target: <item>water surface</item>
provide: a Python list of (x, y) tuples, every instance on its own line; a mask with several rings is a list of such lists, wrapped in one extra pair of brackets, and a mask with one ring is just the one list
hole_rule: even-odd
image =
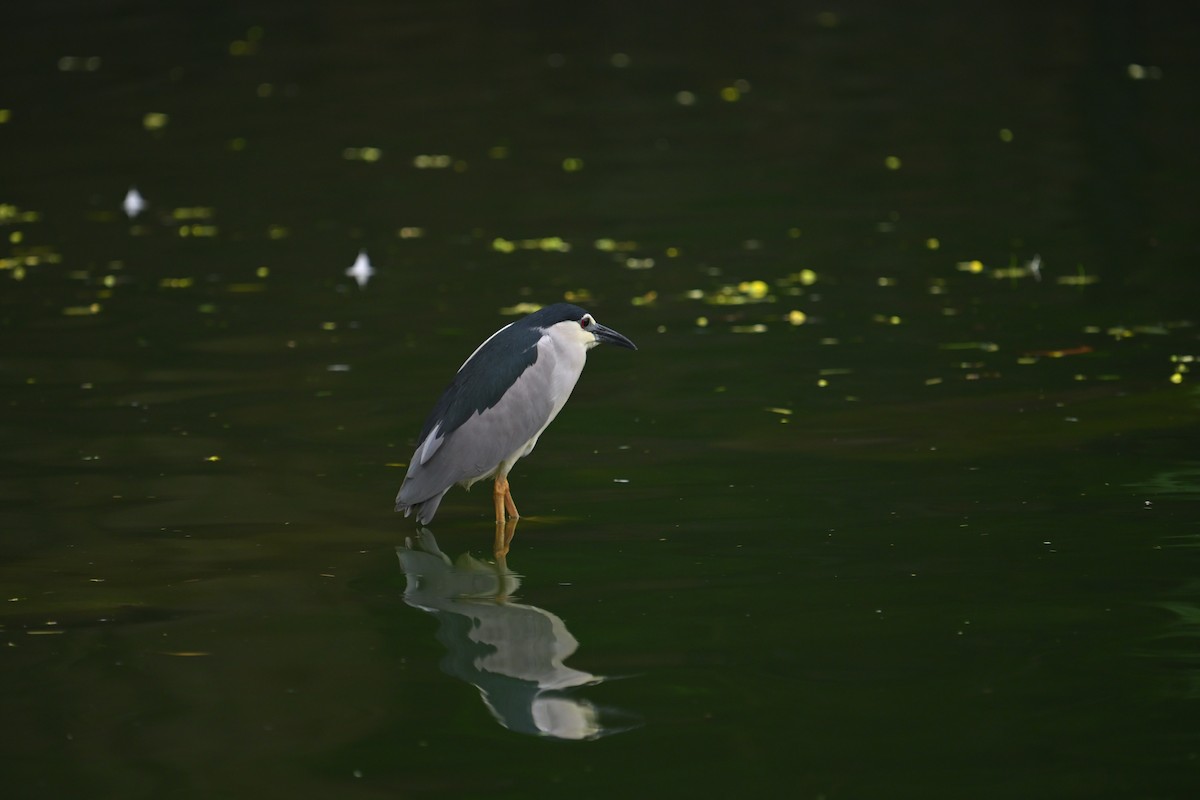
[[(3, 460), (1, 556), (5, 796), (673, 796), (904, 797), (1189, 797), (1200, 782), (1197, 396), (1195, 20), (1169, 4), (835, 9), (803, 4), (709, 5), (690, 14), (632, 5), (359, 2), (140, 7), (72, 2), (18, 9), (2, 35), (8, 64), (0, 101)], [(392, 513), (392, 500), (426, 413), (462, 359), (523, 308), (567, 298), (639, 343), (638, 352), (599, 348), (564, 413), (510, 477), (523, 517), (502, 560), (494, 557), (489, 495), (452, 491), (429, 532)], [(363, 287), (345, 272), (362, 250), (376, 270)], [(133, 186), (147, 206), (131, 219), (121, 203)]]

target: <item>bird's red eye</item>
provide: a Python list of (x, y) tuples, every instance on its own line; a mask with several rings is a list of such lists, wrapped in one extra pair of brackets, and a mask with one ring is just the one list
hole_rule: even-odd
[(584, 316), (580, 321), (580, 326), (585, 329), (591, 324), (592, 320), (589, 316)]

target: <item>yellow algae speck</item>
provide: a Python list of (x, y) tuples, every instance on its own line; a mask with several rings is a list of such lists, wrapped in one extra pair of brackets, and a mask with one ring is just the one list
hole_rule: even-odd
[(887, 156), (884, 161), (885, 167), (890, 170), (894, 171), (900, 169), (902, 165), (901, 159), (896, 156)]
[(937, 385), (942, 383), (943, 379), (939, 377), (929, 378), (924, 380), (924, 385), (929, 386)]
[(566, 172), (577, 172), (583, 169), (584, 165), (584, 162), (582, 158), (574, 157), (563, 158), (562, 165), (562, 169)]
[(925, 244), (926, 248), (930, 250), (938, 250), (940, 247), (940, 240), (936, 237), (930, 237), (926, 239)]
[(610, 238), (602, 238), (594, 240), (593, 244), (594, 248), (603, 252), (629, 252), (638, 249), (638, 242), (630, 241), (620, 241)]
[(753, 281), (747, 281), (739, 283), (738, 290), (743, 293), (754, 299), (761, 299), (767, 296), (769, 289), (769, 285), (764, 281), (758, 279)]
[(545, 251), (570, 252), (571, 245), (559, 237), (555, 236), (540, 238), (542, 239), (534, 240), (534, 247), (529, 249), (538, 249)]
[(413, 165), (419, 169), (444, 169), (452, 165), (452, 159), (449, 155), (441, 154), (420, 154), (413, 158)]
[(738, 325), (732, 326), (731, 330), (733, 333), (744, 334), (757, 334), (764, 333), (768, 330), (766, 325), (761, 323), (749, 325)]
[(221, 457), (218, 455), (210, 455), (205, 458), (205, 461), (210, 462), (217, 462), (221, 460)]
[(695, 325), (702, 328), (708, 326), (709, 322), (708, 318), (705, 316), (698, 316), (695, 321)]
[(143, 127), (147, 130), (159, 130), (165, 127), (169, 121), (169, 117), (166, 113), (158, 112), (149, 112), (144, 115), (143, 120)]
[(1176, 372), (1171, 375), (1169, 379), (1171, 383), (1176, 384), (1181, 384), (1183, 380), (1183, 374), (1179, 372)]
[(786, 416), (790, 416), (795, 412), (791, 409), (782, 407), (766, 407), (765, 410), (771, 413)]
[(257, 268), (255, 273), (257, 278), (265, 278), (269, 276), (270, 272), (270, 268), (265, 266), (261, 266)]
[(681, 251), (678, 247), (671, 246), (665, 249), (665, 255), (669, 258), (674, 258), (679, 256)]
[(727, 102), (735, 102), (739, 100), (741, 96), (741, 92), (738, 87), (734, 86), (721, 87), (720, 94), (721, 99)]
[(1014, 137), (1012, 130), (1007, 128), (1002, 128), (999, 132), (999, 137), (1001, 141), (1005, 143), (1011, 143)]
[(329, 321), (321, 323), (321, 329), (325, 331), (332, 331), (336, 330), (338, 326), (336, 322), (330, 322)]
[(1061, 285), (1084, 286), (1097, 283), (1099, 280), (1098, 276), (1086, 274), (1081, 269), (1077, 275), (1066, 275), (1056, 277), (1056, 283)]
[[(379, 161), (383, 155), (382, 149), (374, 146), (365, 146), (363, 147), (350, 147), (344, 148), (342, 156), (346, 160), (356, 160), (371, 163)], [(433, 166), (431, 163), (424, 166)], [(419, 164), (416, 166), (420, 167), (423, 165)]]
[(1031, 274), (1025, 267), (1019, 266), (1014, 267), (998, 268), (992, 270), (992, 277), (999, 279), (1010, 279), (1023, 278)]
[(63, 309), (63, 314), (67, 316), (85, 316), (94, 315), (100, 313), (102, 309), (100, 303), (94, 303), (84, 306), (70, 306)]
[(804, 324), (807, 320), (807, 316), (804, 312), (797, 310), (791, 310), (787, 316), (787, 320), (791, 325), (796, 326)]
[(526, 315), (534, 312), (542, 308), (540, 304), (529, 302), (519, 302), (514, 305), (506, 307), (502, 307), (499, 312), (502, 315), (508, 316), (519, 315)]
[(516, 246), (514, 242), (498, 237), (492, 241), (491, 246), (493, 250), (506, 254), (515, 252)]
[(194, 284), (194, 279), (190, 277), (168, 277), (160, 279), (159, 284), (160, 288), (169, 288), (176, 289), (189, 288)]
[(982, 262), (976, 259), (977, 260), (965, 261), (956, 263), (956, 268), (960, 271), (968, 272), (976, 274), (983, 272), (984, 266)]
[(211, 219), (214, 215), (214, 209), (211, 207), (198, 207), (180, 207), (172, 209), (172, 218), (179, 221), (190, 220)]
[(631, 304), (635, 306), (644, 306), (653, 304), (657, 299), (658, 295), (656, 291), (652, 290), (642, 295), (631, 298)]
[(272, 240), (279, 240), (287, 238), (290, 236), (290, 229), (285, 226), (276, 224), (268, 226), (267, 233), (268, 238)]
[(399, 228), (396, 235), (403, 239), (409, 239), (422, 238), (425, 234), (424, 228), (416, 226), (407, 226)]

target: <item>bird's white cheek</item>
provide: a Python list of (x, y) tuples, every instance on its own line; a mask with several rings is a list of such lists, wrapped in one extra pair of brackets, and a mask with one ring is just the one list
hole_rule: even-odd
[(590, 349), (599, 344), (599, 339), (592, 333), (580, 327), (573, 328), (572, 339), (579, 343), (586, 349)]

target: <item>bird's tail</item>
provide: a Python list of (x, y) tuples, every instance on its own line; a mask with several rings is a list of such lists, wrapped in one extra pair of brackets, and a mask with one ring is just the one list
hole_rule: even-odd
[(444, 491), (424, 500), (418, 501), (411, 501), (403, 498), (404, 492), (402, 488), (396, 499), (395, 508), (396, 512), (403, 512), (407, 518), (412, 512), (416, 510), (418, 523), (422, 525), (428, 525), (432, 520), (446, 491)]

